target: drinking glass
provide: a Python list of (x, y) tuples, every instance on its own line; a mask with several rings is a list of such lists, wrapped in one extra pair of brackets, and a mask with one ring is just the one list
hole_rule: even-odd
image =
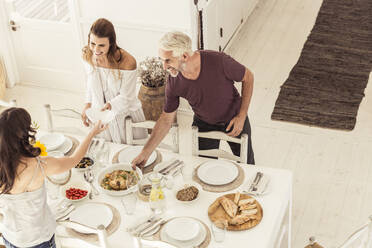
[(122, 197), (121, 201), (124, 207), (125, 212), (127, 215), (131, 215), (134, 214), (135, 210), (136, 210), (137, 198), (136, 194), (133, 192)]
[(192, 166), (188, 165), (190, 166), (184, 165), (181, 169), (182, 176), (184, 181), (184, 183), (190, 182), (192, 181), (193, 171), (194, 170)]
[(214, 239), (216, 242), (221, 243), (225, 240), (226, 229), (226, 225), (222, 223), (218, 222), (212, 222), (211, 224), (211, 228)]

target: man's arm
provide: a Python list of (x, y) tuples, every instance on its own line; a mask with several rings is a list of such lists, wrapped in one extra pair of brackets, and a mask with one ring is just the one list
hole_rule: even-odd
[(237, 116), (234, 117), (230, 122), (226, 130), (227, 131), (229, 131), (233, 125), (233, 130), (228, 133), (228, 135), (233, 136), (238, 136), (242, 131), (247, 114), (252, 95), (253, 90), (254, 78), (253, 73), (247, 68), (246, 68), (244, 76), (242, 80), (242, 100), (240, 110)]
[(174, 122), (176, 115), (176, 111), (169, 113), (167, 113), (163, 111), (163, 112), (153, 128), (151, 135), (140, 154), (132, 161), (132, 167), (138, 166), (139, 168), (143, 167), (151, 154), (164, 138), (167, 134), (172, 126), (173, 121)]

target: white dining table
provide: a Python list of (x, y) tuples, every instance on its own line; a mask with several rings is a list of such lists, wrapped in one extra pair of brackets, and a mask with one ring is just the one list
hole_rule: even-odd
[[(290, 248), (291, 232), (292, 190), (292, 174), (289, 170), (269, 168), (265, 166), (240, 164), (244, 171), (245, 175), (245, 182), (238, 188), (231, 191), (220, 193), (215, 193), (202, 191), (199, 199), (191, 205), (178, 202), (175, 198), (173, 189), (171, 190), (164, 188), (164, 192), (166, 201), (166, 210), (164, 215), (167, 219), (180, 216), (188, 216), (196, 218), (200, 220), (210, 227), (211, 222), (208, 216), (208, 207), (220, 196), (229, 193), (234, 193), (238, 191), (242, 191), (246, 181), (255, 176), (258, 171), (262, 172), (270, 178), (270, 182), (267, 190), (267, 194), (256, 197), (263, 209), (263, 217), (260, 223), (252, 229), (240, 231), (227, 231), (224, 242), (222, 243), (216, 243), (212, 235), (211, 241), (208, 247), (231, 247), (273, 248), (286, 247)], [(110, 204), (116, 208), (120, 213), (121, 217), (121, 223), (119, 229), (108, 237), (109, 247), (116, 248), (122, 247), (129, 248), (135, 247), (134, 242), (134, 238), (125, 230), (129, 227), (138, 222), (138, 219), (150, 215), (151, 213), (148, 203), (138, 200), (135, 214), (131, 215), (126, 215), (121, 200), (122, 197), (115, 197), (101, 193), (92, 200), (88, 199), (73, 204), (77, 206), (90, 202), (102, 202)], [(196, 167), (200, 164), (209, 159), (187, 155), (181, 155), (165, 150), (159, 149), (164, 161), (176, 158), (183, 161), (186, 166)], [(110, 162), (114, 155), (120, 150), (128, 146), (127, 145), (117, 144), (107, 142), (110, 152)], [(72, 176), (73, 180), (84, 180), (82, 172), (73, 171)], [(57, 229), (57, 235), (65, 236), (69, 236), (64, 227), (60, 226)], [(182, 175), (178, 175), (174, 178), (175, 186), (183, 184), (183, 180)], [(101, 168), (97, 166), (94, 170), (96, 175)], [(82, 247), (76, 242), (76, 246), (71, 245), (68, 247)], [(95, 180), (95, 188), (99, 188), (98, 184)]]

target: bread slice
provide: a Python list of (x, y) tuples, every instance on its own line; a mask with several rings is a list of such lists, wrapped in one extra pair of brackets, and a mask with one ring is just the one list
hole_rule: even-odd
[(231, 200), (225, 197), (221, 197), (220, 199), (220, 203), (224, 209), (227, 214), (231, 217), (233, 218), (236, 214), (238, 209), (238, 206)]
[(241, 210), (245, 210), (256, 209), (257, 207), (257, 205), (255, 204), (243, 204), (245, 205), (240, 205), (239, 208)]
[(252, 204), (256, 201), (255, 200), (254, 198), (247, 198), (249, 199), (244, 199), (239, 201), (238, 203), (238, 207), (239, 206), (247, 204)]
[(241, 215), (254, 215), (258, 213), (258, 210), (256, 209), (252, 209), (248, 210), (245, 210), (241, 211)]
[(228, 222), (232, 225), (240, 225), (249, 221), (250, 219), (251, 221), (251, 216), (249, 215), (239, 214), (241, 215), (237, 215)]
[(235, 194), (234, 201), (235, 204), (238, 204), (240, 197), (240, 192), (236, 192)]

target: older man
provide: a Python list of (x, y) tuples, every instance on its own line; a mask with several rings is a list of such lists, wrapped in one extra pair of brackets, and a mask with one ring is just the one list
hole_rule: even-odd
[[(164, 68), (170, 73), (170, 77), (166, 86), (166, 99), (163, 113), (157, 122), (150, 138), (139, 155), (132, 162), (133, 166), (143, 166), (152, 152), (158, 145), (166, 135), (170, 129), (176, 115), (176, 111), (179, 105), (179, 98), (182, 97), (188, 101), (194, 112), (194, 120), (193, 125), (197, 126), (200, 132), (215, 131), (223, 131), (232, 136), (239, 137), (243, 133), (247, 133), (249, 137), (247, 164), (255, 164), (251, 138), (251, 130), (247, 113), (253, 90), (253, 74), (244, 66), (222, 52), (211, 51), (207, 50), (193, 51), (191, 39), (187, 35), (180, 32), (169, 32), (162, 37), (159, 43), (159, 57), (162, 59)], [(219, 148), (219, 141), (205, 138), (199, 138), (199, 150)], [(234, 154), (240, 156), (240, 144), (230, 143), (229, 144)], [(242, 95), (241, 97), (233, 84), (238, 81), (242, 81)]]

